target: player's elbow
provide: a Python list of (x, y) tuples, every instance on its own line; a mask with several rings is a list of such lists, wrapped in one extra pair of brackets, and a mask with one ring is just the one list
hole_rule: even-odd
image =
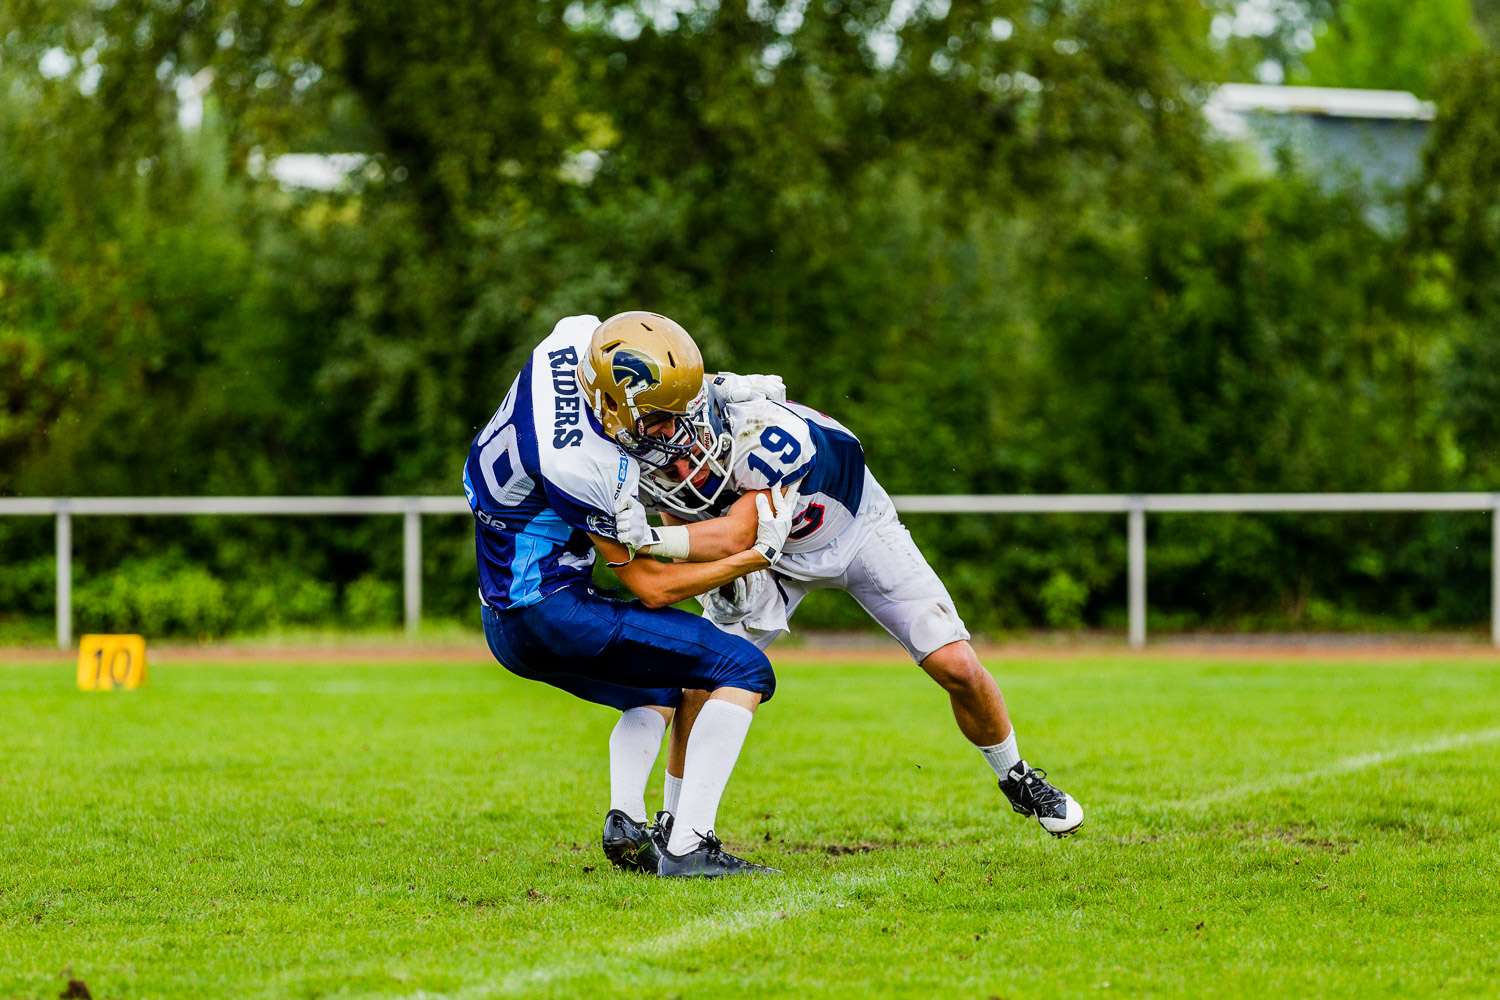
[(644, 606), (653, 609), (668, 607), (676, 603), (677, 598), (668, 591), (651, 589), (643, 593), (638, 593), (637, 597)]
[(680, 599), (666, 583), (649, 577), (638, 582), (632, 589), (642, 604), (648, 608), (657, 609), (670, 606)]

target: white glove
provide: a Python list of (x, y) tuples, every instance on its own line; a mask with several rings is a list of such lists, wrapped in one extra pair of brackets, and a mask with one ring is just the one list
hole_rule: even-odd
[[(686, 559), (690, 552), (690, 538), (685, 526), (672, 526), (656, 527), (648, 524), (646, 508), (636, 497), (626, 498), (614, 518), (614, 539), (627, 547), (630, 559), (634, 559), (638, 552), (645, 551), (650, 555), (668, 558)], [(609, 562), (610, 567), (622, 564)]]
[(649, 525), (647, 512), (643, 504), (636, 497), (628, 497), (621, 508), (615, 513), (615, 539), (628, 547), (632, 559), (639, 549), (656, 541), (657, 537), (655, 530)]
[(759, 569), (698, 597), (699, 602), (703, 605), (706, 616), (716, 624), (725, 625), (735, 624), (749, 615), (769, 579), (769, 572)]
[(799, 482), (788, 486), (784, 497), (779, 488), (773, 485), (768, 494), (756, 493), (756, 504), (759, 520), (754, 548), (764, 556), (773, 566), (780, 557), (791, 529), (799, 494)]
[(728, 403), (740, 403), (763, 397), (778, 402), (786, 402), (786, 388), (783, 380), (779, 375), (762, 374), (740, 375), (729, 372), (721, 372), (714, 376), (713, 383), (718, 394)]

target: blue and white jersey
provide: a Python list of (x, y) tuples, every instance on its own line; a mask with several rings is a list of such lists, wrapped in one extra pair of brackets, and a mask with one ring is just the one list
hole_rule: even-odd
[(592, 315), (563, 318), (531, 355), (494, 416), (472, 442), (463, 475), (465, 493), (476, 520), (476, 535), (481, 599), (497, 609), (529, 606), (575, 581), (591, 579), (595, 553), (586, 532), (615, 538), (614, 513), (638, 490), (638, 464), (603, 435), (581, 395), (576, 370), (600, 321)]
[(803, 404), (758, 399), (726, 405), (726, 416), (735, 441), (734, 460), (726, 495), (709, 515), (722, 513), (738, 495), (800, 481), (794, 525), (775, 572), (798, 579), (812, 580), (839, 576), (866, 533), (871, 509), (890, 506), (888, 497), (866, 468), (863, 449), (855, 435), (840, 422)]

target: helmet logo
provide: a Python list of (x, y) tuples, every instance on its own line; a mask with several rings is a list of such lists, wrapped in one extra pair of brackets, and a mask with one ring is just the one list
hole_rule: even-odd
[(614, 353), (611, 364), (612, 375), (617, 385), (622, 386), (628, 399), (632, 399), (635, 395), (660, 385), (662, 381), (659, 364), (642, 352), (629, 349), (620, 349)]

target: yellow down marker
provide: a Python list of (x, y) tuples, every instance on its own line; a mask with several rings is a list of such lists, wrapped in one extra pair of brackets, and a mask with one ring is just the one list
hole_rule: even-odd
[(77, 676), (79, 690), (111, 690), (117, 688), (134, 689), (144, 685), (148, 678), (145, 644), (144, 637), (137, 635), (87, 634), (81, 637)]

